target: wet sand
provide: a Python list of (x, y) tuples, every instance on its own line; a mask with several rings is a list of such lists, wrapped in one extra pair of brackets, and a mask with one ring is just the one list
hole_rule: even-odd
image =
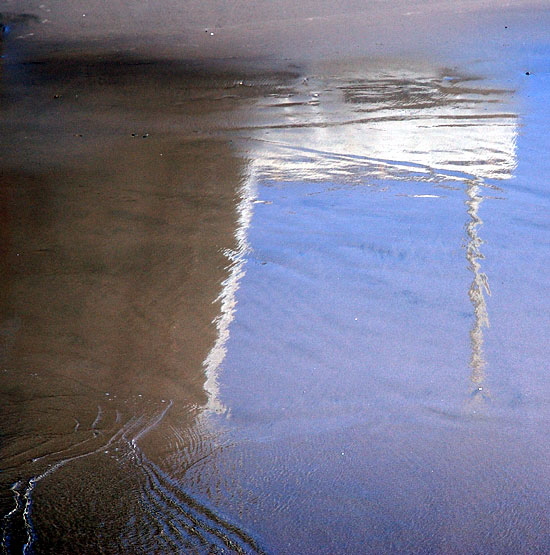
[[(5, 128), (11, 131), (3, 143), (17, 148), (4, 151), (3, 194), (3, 365), (3, 513), (6, 517), (4, 543), (9, 552), (25, 544), (39, 551), (73, 552), (100, 549), (116, 552), (174, 549), (174, 540), (155, 538), (166, 525), (154, 508), (141, 508), (143, 489), (166, 479), (148, 474), (136, 479), (135, 470), (176, 454), (180, 470), (209, 455), (208, 432), (196, 421), (209, 401), (205, 362), (217, 339), (216, 319), (224, 300), (219, 297), (237, 242), (238, 206), (245, 170), (222, 126), (230, 122), (235, 98), (245, 102), (252, 89), (238, 84), (234, 75), (208, 74), (186, 64), (152, 64), (145, 60), (52, 59), (5, 67), (8, 81), (14, 79), (4, 101)], [(130, 520), (138, 522), (134, 539), (128, 539)], [(272, 88), (264, 77), (256, 89)], [(145, 533), (140, 522), (150, 522), (150, 532)], [(97, 530), (107, 526), (98, 540)]]
[(537, 2), (481, 11), (471, 4), (343, 5), (337, 13), (323, 3), (257, 9), (242, 24), (244, 5), (222, 7), (190, 6), (185, 25), (178, 35), (176, 13), (113, 3), (108, 8), (74, 3), (63, 18), (52, 5), (29, 3), (19, 9), (49, 22), (15, 17), (13, 4), (3, 11), (4, 34), (0, 99), (2, 283), (0, 301), (2, 548), (5, 553), (429, 553), (543, 553), (549, 551), (548, 346), (548, 235), (547, 144), (548, 42), (543, 34), (549, 15)]

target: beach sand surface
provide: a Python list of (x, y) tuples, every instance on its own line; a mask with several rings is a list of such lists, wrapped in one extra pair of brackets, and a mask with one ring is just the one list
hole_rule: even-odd
[(3, 30), (0, 84), (0, 390), (1, 544), (4, 553), (545, 553), (550, 551), (549, 385), (549, 206), (548, 175), (549, 11), (544, 2), (300, 2), (160, 2), (153, 4), (123, 1), (58, 3), (2, 0), (0, 10)]

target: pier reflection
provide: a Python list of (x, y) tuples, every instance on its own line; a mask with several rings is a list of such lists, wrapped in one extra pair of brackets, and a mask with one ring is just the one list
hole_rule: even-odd
[(470, 333), (471, 347), (472, 351), (470, 360), (472, 392), (472, 398), (479, 400), (489, 397), (485, 382), (485, 372), (486, 362), (483, 351), (483, 329), (489, 327), (489, 318), (485, 296), (491, 294), (487, 275), (482, 271), (481, 262), (484, 258), (481, 249), (483, 241), (479, 234), (479, 228), (483, 222), (479, 215), (479, 210), (483, 200), (483, 182), (472, 180), (467, 182), (466, 187), (467, 200), (465, 202), (470, 219), (464, 227), (467, 235), (466, 256), (469, 270), (473, 273), (473, 279), (468, 292), (474, 315), (474, 320)]
[(290, 92), (261, 100), (252, 135), (258, 142), (254, 164), (259, 176), (280, 181), (295, 179), (317, 181), (337, 179), (344, 182), (369, 184), (368, 178), (400, 178), (416, 183), (423, 182), (462, 181), (473, 178), (503, 180), (510, 178), (516, 165), (517, 115), (509, 109), (510, 91), (486, 85), (483, 79), (449, 70), (387, 62), (383, 64), (354, 62), (333, 67), (329, 65), (312, 68), (307, 77)]
[(487, 397), (483, 333), (489, 322), (485, 296), (490, 294), (488, 278), (481, 266), (482, 259), (479, 210), (484, 198), (482, 191), (497, 188), (495, 184), (511, 178), (516, 165), (517, 115), (509, 109), (510, 91), (485, 84), (483, 79), (449, 70), (387, 64), (383, 66), (343, 64), (335, 74), (329, 65), (313, 70), (292, 95), (271, 98), (262, 108), (280, 116), (276, 124), (265, 124), (252, 135), (257, 143), (253, 164), (257, 181), (280, 183), (302, 180), (306, 182), (329, 183), (332, 188), (361, 185), (371, 190), (411, 198), (437, 199), (454, 198), (462, 191), (466, 190), (466, 260), (474, 279), (467, 291), (473, 311), (473, 323), (470, 332), (471, 355), (470, 359), (472, 396), (480, 400)]

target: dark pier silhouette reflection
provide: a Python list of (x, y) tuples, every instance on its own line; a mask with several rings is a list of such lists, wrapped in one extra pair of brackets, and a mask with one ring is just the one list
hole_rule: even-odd
[(252, 73), (243, 87), (242, 76), (202, 65), (107, 56), (56, 56), (26, 60), (14, 52), (4, 60), (2, 71), (1, 295), (2, 367), (1, 481), (2, 547), (5, 552), (171, 552), (228, 549), (242, 553), (259, 551), (254, 539), (195, 498), (165, 473), (167, 458), (181, 471), (213, 456), (224, 444), (199, 419), (206, 407), (214, 409), (216, 355), (229, 299), (220, 295), (227, 280), (236, 279), (239, 265), (240, 229), (247, 200), (246, 161), (236, 154), (223, 126), (230, 126), (234, 105), (272, 89), (270, 80)]

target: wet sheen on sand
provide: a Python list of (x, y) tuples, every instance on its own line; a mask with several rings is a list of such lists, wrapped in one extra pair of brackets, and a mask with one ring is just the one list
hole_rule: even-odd
[(510, 77), (495, 76), (490, 61), (440, 63), (428, 60), (358, 58), (321, 62), (271, 64), (146, 58), (136, 55), (51, 52), (25, 57), (15, 41), (6, 43), (0, 104), (2, 122), (0, 352), (2, 550), (7, 553), (544, 553), (550, 549), (548, 441), (548, 262), (547, 111), (544, 102), (550, 86), (542, 46), (528, 59), (534, 75), (526, 76), (521, 53), (503, 66)]

